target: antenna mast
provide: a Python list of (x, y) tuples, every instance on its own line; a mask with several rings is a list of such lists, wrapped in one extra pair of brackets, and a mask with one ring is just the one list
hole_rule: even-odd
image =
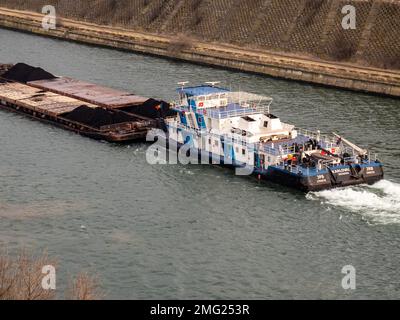
[(205, 84), (208, 84), (212, 86), (213, 87), (217, 84), (221, 83), (219, 82), (221, 81), (208, 81), (210, 82), (205, 82)]

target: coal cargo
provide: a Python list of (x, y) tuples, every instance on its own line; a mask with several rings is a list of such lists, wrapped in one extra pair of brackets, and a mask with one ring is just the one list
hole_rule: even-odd
[(118, 112), (111, 110), (107, 110), (101, 107), (97, 108), (91, 108), (85, 105), (83, 105), (66, 114), (62, 115), (65, 118), (76, 122), (83, 123), (87, 125), (92, 127), (99, 128), (103, 126), (121, 123), (137, 121), (137, 118), (128, 114), (122, 112)]
[(140, 105), (136, 105), (120, 108), (120, 110), (130, 113), (139, 115), (153, 119), (163, 118), (176, 115), (176, 112), (170, 109), (170, 105), (168, 103), (150, 98), (147, 101)]
[(57, 78), (55, 76), (39, 67), (35, 67), (28, 65), (24, 63), (18, 63), (12, 67), (2, 75), (2, 77), (9, 80), (18, 82), (25, 83), (32, 81), (51, 79)]
[(0, 107), (11, 111), (25, 114), (41, 121), (48, 122), (90, 137), (115, 142), (126, 142), (145, 139), (148, 129), (159, 128), (166, 130), (164, 119), (176, 113), (170, 110), (169, 104), (163, 101), (140, 96), (135, 94), (67, 77), (57, 77), (41, 68), (28, 65), (24, 63), (19, 63), (15, 65), (0, 65)]
[(89, 137), (93, 139), (124, 143), (144, 140), (148, 129), (152, 128), (156, 125), (155, 121), (144, 120), (121, 111), (109, 109), (93, 104), (87, 103), (81, 100), (33, 87), (23, 83), (9, 80), (2, 78), (3, 82), (0, 85), (0, 109), (23, 114), (31, 118), (63, 128)]
[(46, 80), (30, 81), (28, 85), (41, 89), (76, 98), (77, 99), (109, 109), (121, 110), (143, 119), (154, 120), (161, 120), (169, 116), (174, 116), (176, 113), (170, 109), (170, 105), (162, 100), (158, 100), (141, 96), (128, 92), (103, 86), (96, 84), (67, 77), (56, 77), (58, 78)]

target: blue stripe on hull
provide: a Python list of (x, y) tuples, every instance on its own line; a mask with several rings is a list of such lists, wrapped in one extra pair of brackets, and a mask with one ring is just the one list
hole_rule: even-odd
[[(316, 168), (301, 168), (302, 172), (296, 171), (289, 171), (278, 165), (270, 166), (266, 169), (254, 166), (253, 175), (257, 175), (261, 178), (292, 187), (305, 191), (314, 191), (328, 189), (336, 187), (354, 185), (365, 183), (373, 183), (383, 178), (383, 171), (382, 164), (378, 162), (358, 164), (362, 171), (362, 175), (354, 177), (350, 168), (355, 168), (356, 165), (341, 165), (329, 168), (332, 170), (323, 170), (317, 171)], [(226, 159), (228, 163), (224, 164), (225, 156), (218, 155), (207, 151), (195, 148), (194, 150), (198, 153), (200, 159), (204, 158), (208, 159), (211, 165), (213, 161), (221, 165), (226, 165), (232, 167), (243, 167), (247, 164), (233, 159)], [(336, 170), (349, 169), (351, 172), (345, 176), (337, 175)], [(367, 167), (372, 168), (372, 174), (368, 174)], [(183, 143), (178, 143), (178, 148), (182, 147)]]

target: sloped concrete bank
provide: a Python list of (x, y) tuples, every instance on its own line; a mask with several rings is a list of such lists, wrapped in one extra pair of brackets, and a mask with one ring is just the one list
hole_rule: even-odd
[(357, 65), (332, 63), (319, 60), (312, 60), (258, 50), (246, 49), (230, 45), (208, 43), (185, 37), (172, 37), (136, 32), (125, 29), (59, 18), (56, 30), (46, 30), (42, 28), (42, 15), (37, 13), (0, 8), (0, 26), (4, 27), (62, 39), (133, 51), (192, 62), (233, 69), (248, 72), (253, 72), (281, 78), (303, 81), (317, 84), (399, 97), (400, 93), (400, 72), (380, 69), (362, 67)]

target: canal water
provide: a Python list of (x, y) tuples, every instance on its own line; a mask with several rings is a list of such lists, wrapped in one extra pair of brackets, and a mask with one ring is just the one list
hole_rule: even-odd
[[(142, 143), (120, 146), (91, 140), (49, 125), (39, 123), (15, 114), (0, 111), (0, 242), (14, 252), (23, 246), (35, 252), (46, 248), (50, 255), (58, 259), (57, 280), (59, 296), (63, 294), (68, 278), (81, 271), (93, 272), (98, 275), (108, 298), (147, 299), (215, 299), (321, 298), (325, 299), (400, 298), (399, 254), (400, 250), (400, 101), (393, 99), (246, 74), (67, 42), (0, 29), (0, 62), (5, 63), (24, 62), (42, 67), (51, 72), (130, 91), (140, 95), (170, 100), (175, 97), (176, 82), (189, 80), (193, 85), (208, 81), (221, 81), (225, 86), (274, 97), (272, 111), (284, 120), (306, 128), (340, 133), (350, 140), (377, 153), (385, 165), (386, 179), (372, 186), (363, 186), (304, 194), (278, 185), (257, 182), (254, 178), (236, 176), (228, 169), (203, 165), (149, 165), (145, 159), (147, 145)], [(342, 267), (351, 264), (356, 270), (356, 290), (342, 289)]]

